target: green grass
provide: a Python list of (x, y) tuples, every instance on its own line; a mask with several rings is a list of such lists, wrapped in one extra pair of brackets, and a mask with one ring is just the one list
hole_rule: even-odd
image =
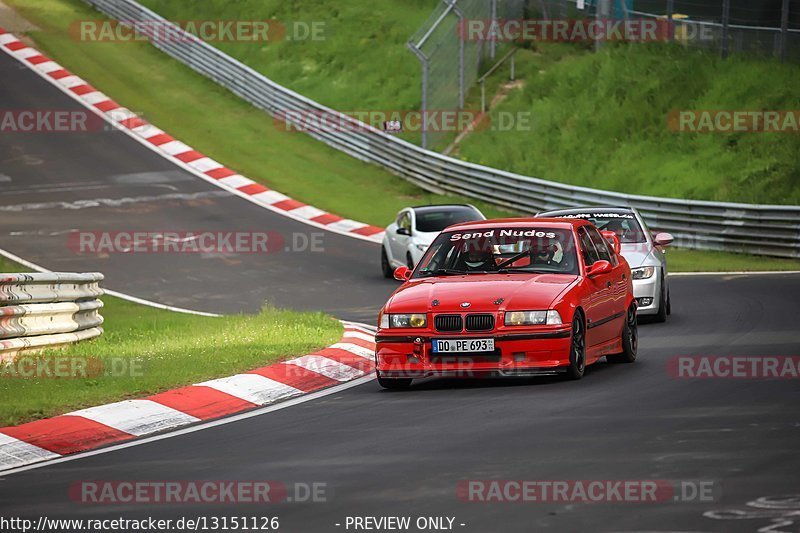
[[(103, 311), (105, 332), (97, 339), (81, 342), (62, 350), (49, 350), (29, 357), (73, 357), (80, 361), (89, 361), (89, 368), (94, 368), (94, 361), (101, 360), (105, 368), (111, 368), (112, 364), (123, 370), (117, 375), (100, 375), (83, 378), (27, 378), (16, 376), (9, 370), (0, 375), (0, 426), (12, 425), (123, 399), (141, 397), (165, 390), (252, 369), (284, 359), (309, 353), (339, 341), (342, 330), (339, 322), (322, 313), (297, 312), (265, 308), (257, 315), (235, 315), (218, 318), (189, 315), (156, 309), (105, 296)], [(21, 271), (18, 266), (0, 258), (0, 271), (7, 272)]]
[(171, 0), (142, 0), (142, 4), (170, 20), (233, 20), (274, 19), (291, 33), (293, 22), (318, 23), (323, 40), (297, 40), (279, 39), (268, 42), (219, 42), (214, 45), (277, 82), (313, 99), (343, 111), (417, 109), (419, 105), (421, 72), (418, 60), (406, 47), (406, 41), (426, 20), (436, 5), (436, 0), (372, 0), (368, 1), (342, 0), (206, 0), (200, 2), (183, 2)]
[(493, 112), (532, 112), (533, 129), (510, 133), (489, 130), (466, 138), (460, 147), (459, 156), (472, 161), (562, 182), (630, 193), (683, 198), (756, 203), (800, 204), (800, 135), (787, 133), (692, 134), (672, 132), (667, 126), (667, 115), (674, 110), (720, 110), (799, 109), (800, 95), (794, 88), (800, 83), (800, 68), (769, 61), (754, 61), (735, 57), (723, 62), (715, 55), (686, 51), (679, 45), (656, 45), (609, 46), (597, 55), (569, 45), (539, 46), (536, 52), (522, 50), (519, 71), (525, 82), (524, 89), (515, 92)]
[(800, 271), (800, 260), (757, 256), (726, 252), (678, 249), (669, 248), (667, 252), (667, 259), (670, 272), (714, 272), (727, 271), (731, 272), (742, 271), (779, 271), (783, 270)]
[(333, 149), (301, 133), (281, 131), (267, 114), (256, 110), (249, 104), (143, 42), (82, 42), (72, 37), (68, 29), (74, 21), (99, 19), (101, 15), (78, 0), (10, 0), (6, 2), (42, 29), (28, 34), (43, 51), (125, 106), (142, 114), (156, 125), (209, 156), (245, 175), (283, 193), (330, 212), (380, 226), (386, 226), (401, 208), (414, 204), (471, 201), (491, 216), (502, 216), (507, 213), (476, 200), (430, 194), (374, 165), (366, 164)]
[[(129, 108), (142, 112), (148, 119), (198, 149), (255, 180), (320, 208), (368, 223), (384, 225), (406, 204), (465, 200), (432, 195), (371, 165), (361, 163), (301, 134), (279, 132), (266, 115), (145, 43), (81, 43), (69, 36), (68, 28), (74, 21), (99, 19), (99, 14), (78, 0), (5, 0), (42, 29), (29, 35), (50, 55)], [(284, 18), (299, 20), (335, 20), (329, 41), (299, 44), (285, 42), (268, 44), (248, 62), (295, 89), (308, 89), (309, 95), (336, 106), (353, 109), (361, 89), (372, 95), (369, 104), (385, 109), (394, 97), (399, 104), (393, 108), (414, 107), (410, 92), (400, 99), (392, 84), (414, 86), (418, 81), (402, 65), (401, 44), (416, 28), (419, 17), (429, 9), (427, 2), (378, 0), (373, 4), (352, 2), (331, 11), (327, 0), (304, 3), (302, 12), (293, 3), (268, 0), (257, 3), (264, 8), (253, 15), (253, 0), (234, 4), (219, 1), (185, 4), (147, 0), (148, 5), (162, 9), (171, 18)], [(606, 63), (622, 71), (607, 73), (628, 81), (615, 97), (624, 102), (630, 92), (647, 95), (636, 98), (661, 102), (658, 87), (662, 71), (667, 71), (671, 88), (686, 76), (689, 83), (700, 84), (693, 77), (708, 80), (711, 76), (682, 64), (690, 61), (698, 68), (710, 62), (719, 72), (728, 67), (704, 56), (672, 50), (660, 64), (649, 47), (630, 47), (632, 69), (639, 63), (649, 64), (651, 70), (641, 89), (611, 55), (623, 52), (611, 48), (596, 57), (576, 47), (555, 45), (518, 53), (518, 70), (529, 83), (524, 91), (512, 92), (500, 109), (516, 110), (529, 92), (548, 87), (561, 98), (566, 110), (552, 105), (548, 114), (568, 113), (577, 103), (563, 101), (566, 93), (589, 97), (589, 89), (572, 86), (569, 78), (563, 83), (551, 73), (562, 67), (568, 71), (597, 68)], [(366, 11), (393, 20), (416, 5), (418, 10), (398, 25), (382, 25), (367, 44), (349, 50), (371, 51), (392, 46), (392, 61), (359, 62), (355, 52), (348, 57), (351, 61), (320, 73), (314, 88), (295, 85), (292, 69), (307, 54), (327, 66), (326, 55), (348, 46), (348, 37), (369, 27), (350, 17)], [(563, 165), (590, 166), (600, 134), (595, 135), (577, 118), (562, 128), (551, 122), (554, 130), (550, 136), (540, 126), (536, 143), (530, 138), (525, 146), (512, 142), (515, 136), (504, 136), (488, 131), (473, 135), (465, 143), (465, 152), (479, 139), (499, 143), (480, 157), (500, 158), (506, 167), (517, 159), (532, 164), (524, 153), (561, 150), (553, 136), (565, 136), (571, 142), (578, 137), (577, 127), (588, 136), (585, 152), (574, 154)], [(713, 270), (727, 270), (732, 259), (706, 252), (674, 251), (687, 259), (672, 269), (709, 270), (708, 263), (720, 265)], [(797, 270), (799, 262), (732, 254), (747, 270), (763, 270), (765, 262)], [(703, 166), (660, 183), (672, 195), (695, 176), (702, 176)], [(661, 169), (655, 168), (626, 184), (619, 184), (622, 189), (638, 189)], [(788, 135), (776, 140), (776, 157), (799, 158), (800, 150), (788, 155), (782, 145), (795, 141)], [(789, 89), (777, 85), (771, 92), (775, 108)], [(491, 218), (509, 214), (473, 200)], [(756, 64), (730, 61), (753, 86), (745, 68)], [(591, 114), (607, 113), (602, 106), (584, 111), (593, 125), (598, 121)], [(490, 81), (490, 90), (496, 89), (507, 72), (506, 68)], [(774, 64), (765, 64), (788, 79), (794, 73)], [(473, 108), (480, 96), (472, 90), (468, 100)], [(658, 157), (659, 149), (653, 148), (641, 157)], [(193, 16), (181, 16), (181, 9), (198, 10)], [(613, 84), (608, 79), (599, 87), (608, 92)], [(693, 186), (698, 191), (705, 187), (700, 177)], [(710, 154), (705, 163), (709, 168), (717, 163)], [(372, 67), (383, 73), (370, 79)], [(326, 48), (332, 39), (338, 44), (331, 51)], [(770, 138), (763, 134), (748, 143)], [(636, 124), (647, 127), (644, 116)], [(224, 44), (239, 49), (249, 45)], [(600, 181), (592, 180), (588, 185), (601, 186)], [(537, 126), (550, 118), (536, 119)], [(604, 157), (607, 167), (615, 161)], [(239, 5), (239, 12), (227, 11)], [(275, 61), (275, 73), (268, 70)]]
[[(716, 55), (687, 50), (681, 46), (655, 43), (646, 45), (608, 46), (599, 54), (589, 53), (586, 46), (546, 45), (519, 51), (517, 77), (524, 82), (524, 90), (514, 92), (496, 111), (531, 113), (534, 126), (526, 131), (484, 130), (468, 137), (456, 155), (470, 161), (561, 182), (631, 193), (683, 198), (760, 203), (800, 204), (800, 136), (793, 134), (704, 134), (672, 133), (666, 126), (669, 112), (681, 109), (718, 110), (799, 109), (800, 70), (794, 65), (736, 57), (723, 61)], [(283, 21), (317, 21), (325, 24), (325, 40), (219, 43), (214, 45), (278, 82), (339, 110), (391, 110), (420, 108), (420, 68), (417, 60), (404, 44), (432, 12), (435, 2), (426, 0), (376, 0), (369, 2), (341, 2), (337, 0), (242, 0), (235, 3), (219, 0), (189, 3), (170, 0), (142, 0), (155, 11), (172, 20), (273, 18)], [(500, 71), (489, 79), (489, 98), (506, 73)], [(473, 87), (466, 108), (479, 109), (479, 92)], [(419, 140), (418, 134), (405, 134), (406, 139)]]
[(30, 272), (30, 269), (11, 261), (0, 255), (0, 272), (7, 273), (15, 273)]

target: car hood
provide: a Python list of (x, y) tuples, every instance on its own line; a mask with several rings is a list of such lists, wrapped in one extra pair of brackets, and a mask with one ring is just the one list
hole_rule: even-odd
[[(550, 309), (553, 302), (579, 278), (574, 275), (552, 274), (535, 274), (531, 275), (511, 274), (474, 274), (473, 275), (427, 278), (408, 282), (399, 288), (391, 297), (385, 308), (389, 313), (450, 312), (492, 312), (500, 310), (537, 310)], [(465, 308), (460, 305), (468, 301), (471, 305)], [(434, 300), (438, 300), (438, 305), (433, 305)]]
[(647, 259), (651, 255), (652, 249), (648, 243), (625, 243), (621, 245), (621, 254), (627, 261), (631, 269), (637, 268), (645, 265), (653, 264)]

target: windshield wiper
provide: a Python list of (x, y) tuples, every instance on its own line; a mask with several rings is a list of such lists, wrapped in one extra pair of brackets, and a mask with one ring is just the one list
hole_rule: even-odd
[(507, 265), (511, 264), (520, 259), (530, 254), (530, 251), (526, 250), (526, 251), (521, 252), (506, 260), (497, 266), (498, 269), (503, 269)]
[(439, 268), (441, 269), (430, 270), (424, 269), (420, 272), (422, 273), (436, 275), (460, 275), (467, 274), (467, 272), (459, 270), (446, 268)]

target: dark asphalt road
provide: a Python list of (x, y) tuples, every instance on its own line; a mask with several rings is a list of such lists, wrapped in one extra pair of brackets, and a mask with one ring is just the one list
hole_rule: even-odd
[[(639, 362), (620, 366), (599, 364), (579, 383), (554, 379), (459, 381), (433, 379), (402, 393), (381, 392), (374, 382), (301, 405), (219, 427), (10, 476), (0, 483), (0, 512), (7, 516), (113, 517), (277, 514), (285, 531), (339, 531), (347, 516), (368, 515), (455, 516), (463, 531), (752, 531), (771, 523), (766, 519), (723, 521), (703, 517), (705, 511), (741, 506), (760, 497), (799, 492), (800, 390), (796, 380), (691, 380), (671, 378), (666, 371), (667, 360), (676, 355), (797, 355), (798, 277), (793, 276), (721, 278), (678, 278), (673, 285), (675, 314), (667, 325), (643, 325)], [(324, 503), (287, 503), (271, 506), (126, 505), (92, 506), (75, 504), (67, 495), (70, 485), (81, 480), (214, 480), (219, 479), (327, 483), (330, 499)], [(456, 498), (457, 481), (470, 479), (585, 480), (711, 480), (719, 486), (721, 501), (704, 503), (610, 504), (465, 503)]]
[[(106, 276), (105, 287), (162, 303), (204, 311), (225, 313), (257, 311), (265, 301), (279, 306), (303, 310), (323, 310), (341, 318), (374, 323), (377, 309), (396, 286), (396, 282), (382, 278), (378, 264), (379, 248), (374, 244), (302, 224), (241, 199), (186, 172), (120, 132), (95, 132), (79, 133), (0, 133), (0, 247), (53, 271), (102, 271)], [(293, 248), (306, 251), (206, 255), (200, 254), (81, 254), (68, 247), (68, 232), (75, 230), (86, 232), (110, 231), (177, 231), (274, 232)], [(82, 106), (4, 53), (0, 53), (0, 109), (82, 110)], [(320, 245), (310, 251), (311, 238)]]
[[(800, 388), (797, 380), (691, 380), (670, 378), (665, 365), (675, 355), (799, 355), (800, 276), (719, 278), (677, 278), (671, 283), (674, 313), (668, 324), (641, 327), (640, 361), (632, 365), (596, 365), (580, 383), (552, 379), (464, 381), (430, 380), (402, 393), (384, 392), (373, 382), (297, 406), (210, 429), (8, 476), (0, 481), (1, 516), (115, 518), (238, 515), (280, 516), (281, 530), (290, 532), (343, 531), (347, 515), (455, 516), (456, 530), (475, 532), (558, 531), (753, 531), (773, 524), (770, 517), (721, 521), (703, 516), (714, 509), (740, 508), (760, 497), (800, 492)], [(214, 258), (157, 255), (96, 258), (72, 254), (66, 247), (62, 229), (254, 229), (299, 232), (314, 231), (233, 197), (214, 196), (192, 201), (141, 200), (124, 208), (54, 208), (10, 210), (9, 206), (61, 201), (217, 191), (208, 184), (180, 172), (159, 157), (118, 134), (0, 136), (0, 173), (12, 179), (0, 182), (0, 246), (52, 269), (104, 271), (111, 288), (166, 303), (214, 311), (253, 310), (267, 297), (277, 304), (302, 309), (319, 308), (350, 319), (370, 317), (394, 286), (378, 277), (376, 246), (329, 233), (324, 253)], [(86, 506), (69, 500), (68, 487), (80, 480), (263, 480), (327, 483), (329, 501), (262, 506), (144, 505)], [(637, 504), (466, 503), (455, 496), (459, 479), (569, 480), (712, 480), (720, 489), (718, 502)], [(0, 99), (5, 107), (74, 108), (73, 102), (0, 54)], [(139, 184), (126, 177), (136, 173), (163, 177), (161, 183)], [(799, 518), (786, 519), (785, 531), (798, 531)]]

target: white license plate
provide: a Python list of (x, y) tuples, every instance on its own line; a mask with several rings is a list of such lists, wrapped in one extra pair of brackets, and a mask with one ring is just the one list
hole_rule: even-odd
[(432, 347), (434, 353), (472, 353), (493, 352), (495, 349), (493, 338), (485, 338), (481, 339), (432, 339)]

